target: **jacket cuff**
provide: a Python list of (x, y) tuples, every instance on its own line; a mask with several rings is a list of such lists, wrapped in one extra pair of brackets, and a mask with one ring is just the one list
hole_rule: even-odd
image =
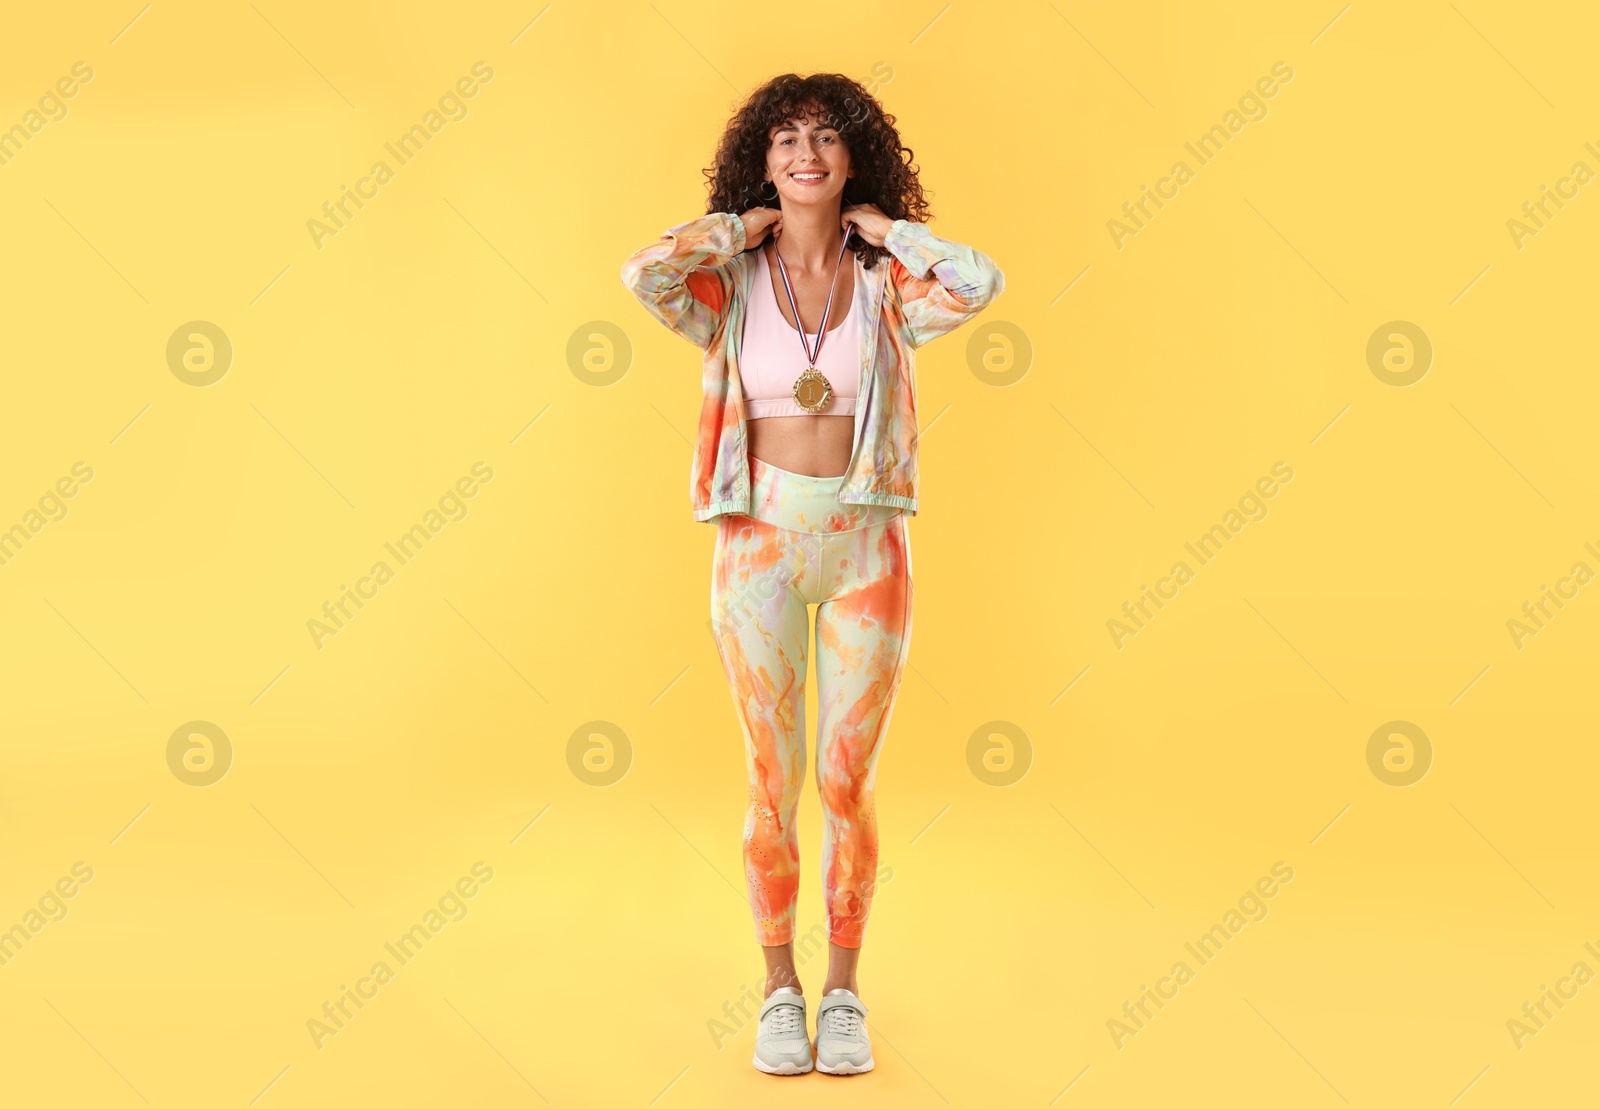
[(884, 239), (884, 246), (906, 266), (907, 270), (916, 278), (923, 279), (928, 277), (934, 265), (949, 255), (927, 224), (897, 218), (892, 224)]

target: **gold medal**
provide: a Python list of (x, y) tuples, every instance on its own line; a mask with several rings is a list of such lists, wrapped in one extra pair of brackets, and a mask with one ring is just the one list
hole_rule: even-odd
[(797, 404), (808, 412), (814, 413), (822, 411), (832, 401), (832, 383), (812, 366), (805, 371), (795, 380), (793, 387), (793, 395)]
[(808, 413), (820, 413), (830, 404), (833, 394), (831, 382), (815, 368), (825, 339), (827, 322), (842, 260), (854, 228), (851, 224), (846, 229), (833, 281), (814, 352), (807, 338), (803, 323), (781, 255), (777, 255), (780, 272), (795, 318), (799, 334), (809, 365), (794, 382), (792, 392), (796, 403)]

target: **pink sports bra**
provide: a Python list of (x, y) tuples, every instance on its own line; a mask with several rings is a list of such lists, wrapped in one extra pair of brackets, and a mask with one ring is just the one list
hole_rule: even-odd
[[(854, 415), (861, 373), (860, 346), (862, 315), (860, 297), (854, 294), (844, 321), (827, 334), (815, 369), (828, 378), (833, 394), (828, 406), (820, 413), (808, 413), (793, 398), (793, 382), (808, 367), (798, 331), (787, 322), (780, 310), (764, 248), (758, 248), (752, 295), (744, 317), (739, 358), (739, 371), (748, 418), (795, 415)], [(851, 252), (857, 290), (865, 278), (858, 257)], [(808, 332), (808, 338), (815, 345), (815, 335)]]

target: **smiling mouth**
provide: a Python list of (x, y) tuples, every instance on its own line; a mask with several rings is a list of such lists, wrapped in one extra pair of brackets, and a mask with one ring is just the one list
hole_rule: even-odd
[(800, 171), (789, 174), (792, 180), (801, 185), (815, 185), (821, 183), (829, 175), (824, 171)]

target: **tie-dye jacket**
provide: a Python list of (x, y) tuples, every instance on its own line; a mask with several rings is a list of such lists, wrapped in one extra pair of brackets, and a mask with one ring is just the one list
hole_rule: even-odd
[[(1005, 289), (1003, 273), (989, 257), (970, 247), (934, 236), (926, 224), (896, 219), (884, 238), (887, 256), (854, 287), (855, 306), (865, 312), (861, 338), (861, 378), (857, 401), (852, 455), (837, 495), (840, 502), (900, 506), (913, 516), (917, 511), (917, 423), (913, 351), (978, 313)], [(622, 282), (660, 322), (704, 350), (702, 403), (691, 470), (691, 502), (695, 521), (714, 522), (721, 514), (749, 514), (751, 496), (743, 393), (738, 374), (739, 345), (755, 272), (754, 252), (746, 252), (744, 221), (732, 213), (714, 213), (670, 227), (656, 242), (636, 252), (621, 267)]]

